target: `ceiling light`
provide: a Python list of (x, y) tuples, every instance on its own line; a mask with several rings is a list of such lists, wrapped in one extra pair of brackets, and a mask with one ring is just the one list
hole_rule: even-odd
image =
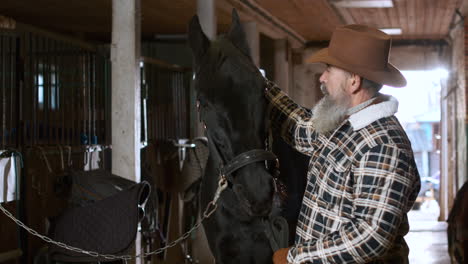
[(332, 2), (336, 7), (349, 8), (392, 8), (393, 6), (393, 0), (336, 0)]
[(382, 29), (378, 29), (389, 35), (401, 35), (402, 33), (402, 32), (401, 28), (380, 28)]

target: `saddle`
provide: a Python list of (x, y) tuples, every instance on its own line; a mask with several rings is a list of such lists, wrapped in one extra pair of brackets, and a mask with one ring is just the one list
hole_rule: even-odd
[(208, 158), (209, 152), (207, 139), (200, 137), (201, 138), (196, 138), (192, 141), (195, 145), (195, 148), (188, 149), (188, 153), (178, 180), (179, 186), (178, 191), (184, 193), (184, 201), (189, 201), (195, 198), (199, 192), (198, 188), (204, 173)]
[[(101, 254), (124, 255), (132, 248), (136, 235), (138, 223), (144, 214), (143, 208), (150, 193), (150, 185), (146, 182), (136, 183), (102, 170), (82, 172), (74, 172), (70, 174), (72, 184), (71, 188), (70, 207), (54, 221), (54, 227), (52, 233), (52, 239), (87, 251), (93, 251)], [(52, 260), (69, 262), (112, 261), (103, 257), (95, 257), (82, 253), (72, 251), (52, 244), (49, 250), (49, 254)]]

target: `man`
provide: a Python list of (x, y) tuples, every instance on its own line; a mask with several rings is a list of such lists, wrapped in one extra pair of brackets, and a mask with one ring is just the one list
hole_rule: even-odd
[(325, 63), (327, 68), (320, 77), (321, 87), (325, 97), (310, 111), (297, 105), (271, 82), (266, 89), (266, 96), (270, 103), (270, 119), (274, 131), (279, 131), (284, 139), (297, 150), (311, 157), (307, 178), (307, 184), (298, 220), (295, 243), (292, 247), (278, 250), (272, 258), (275, 263), (408, 263), (408, 248), (403, 238), (409, 229), (407, 214), (416, 199), (420, 186), (420, 182), (410, 143), (403, 129), (394, 114), (397, 110), (398, 102), (393, 97), (380, 94), (379, 91), (383, 84), (396, 87), (406, 86), (406, 81), (401, 72), (388, 62), (391, 41), (390, 37), (381, 31), (360, 25), (349, 25), (335, 29), (329, 46), (307, 60), (311, 63)]

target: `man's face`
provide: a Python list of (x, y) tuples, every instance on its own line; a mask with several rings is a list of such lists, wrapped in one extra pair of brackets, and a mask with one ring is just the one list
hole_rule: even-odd
[(346, 108), (350, 107), (350, 97), (347, 93), (346, 87), (348, 78), (351, 77), (349, 73), (339, 68), (327, 64), (327, 67), (320, 77), (321, 87), (322, 91), (326, 97), (328, 96), (332, 101), (341, 106)]
[(348, 81), (350, 74), (336, 67), (328, 66), (321, 76), (320, 79), (322, 92), (326, 95), (321, 99), (313, 109), (313, 114), (312, 121), (316, 131), (320, 133), (326, 133), (332, 131), (338, 127), (341, 122), (345, 119), (348, 109), (351, 105), (350, 94), (347, 93), (346, 85), (348, 85)]

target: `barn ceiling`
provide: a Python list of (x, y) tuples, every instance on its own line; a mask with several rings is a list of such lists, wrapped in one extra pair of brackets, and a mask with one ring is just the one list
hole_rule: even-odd
[[(335, 26), (343, 24), (356, 23), (365, 24), (379, 28), (401, 28), (402, 34), (393, 37), (397, 39), (428, 39), (437, 40), (447, 38), (449, 30), (458, 16), (457, 12), (463, 4), (463, 0), (393, 0), (393, 7), (387, 8), (343, 8), (334, 3), (338, 0), (217, 0), (217, 10), (218, 32), (226, 31), (230, 21), (230, 15), (226, 6), (237, 6), (233, 3), (242, 4), (244, 7), (254, 5), (261, 8), (263, 15), (267, 14), (282, 22), (308, 42), (328, 41)], [(0, 15), (12, 18), (21, 23), (32, 25), (54, 31), (70, 34), (88, 40), (110, 41), (112, 0), (3, 0), (0, 6)], [(142, 0), (142, 33), (144, 38), (149, 39), (153, 38), (157, 35), (174, 35), (185, 34), (188, 22), (196, 11), (196, 0)]]

